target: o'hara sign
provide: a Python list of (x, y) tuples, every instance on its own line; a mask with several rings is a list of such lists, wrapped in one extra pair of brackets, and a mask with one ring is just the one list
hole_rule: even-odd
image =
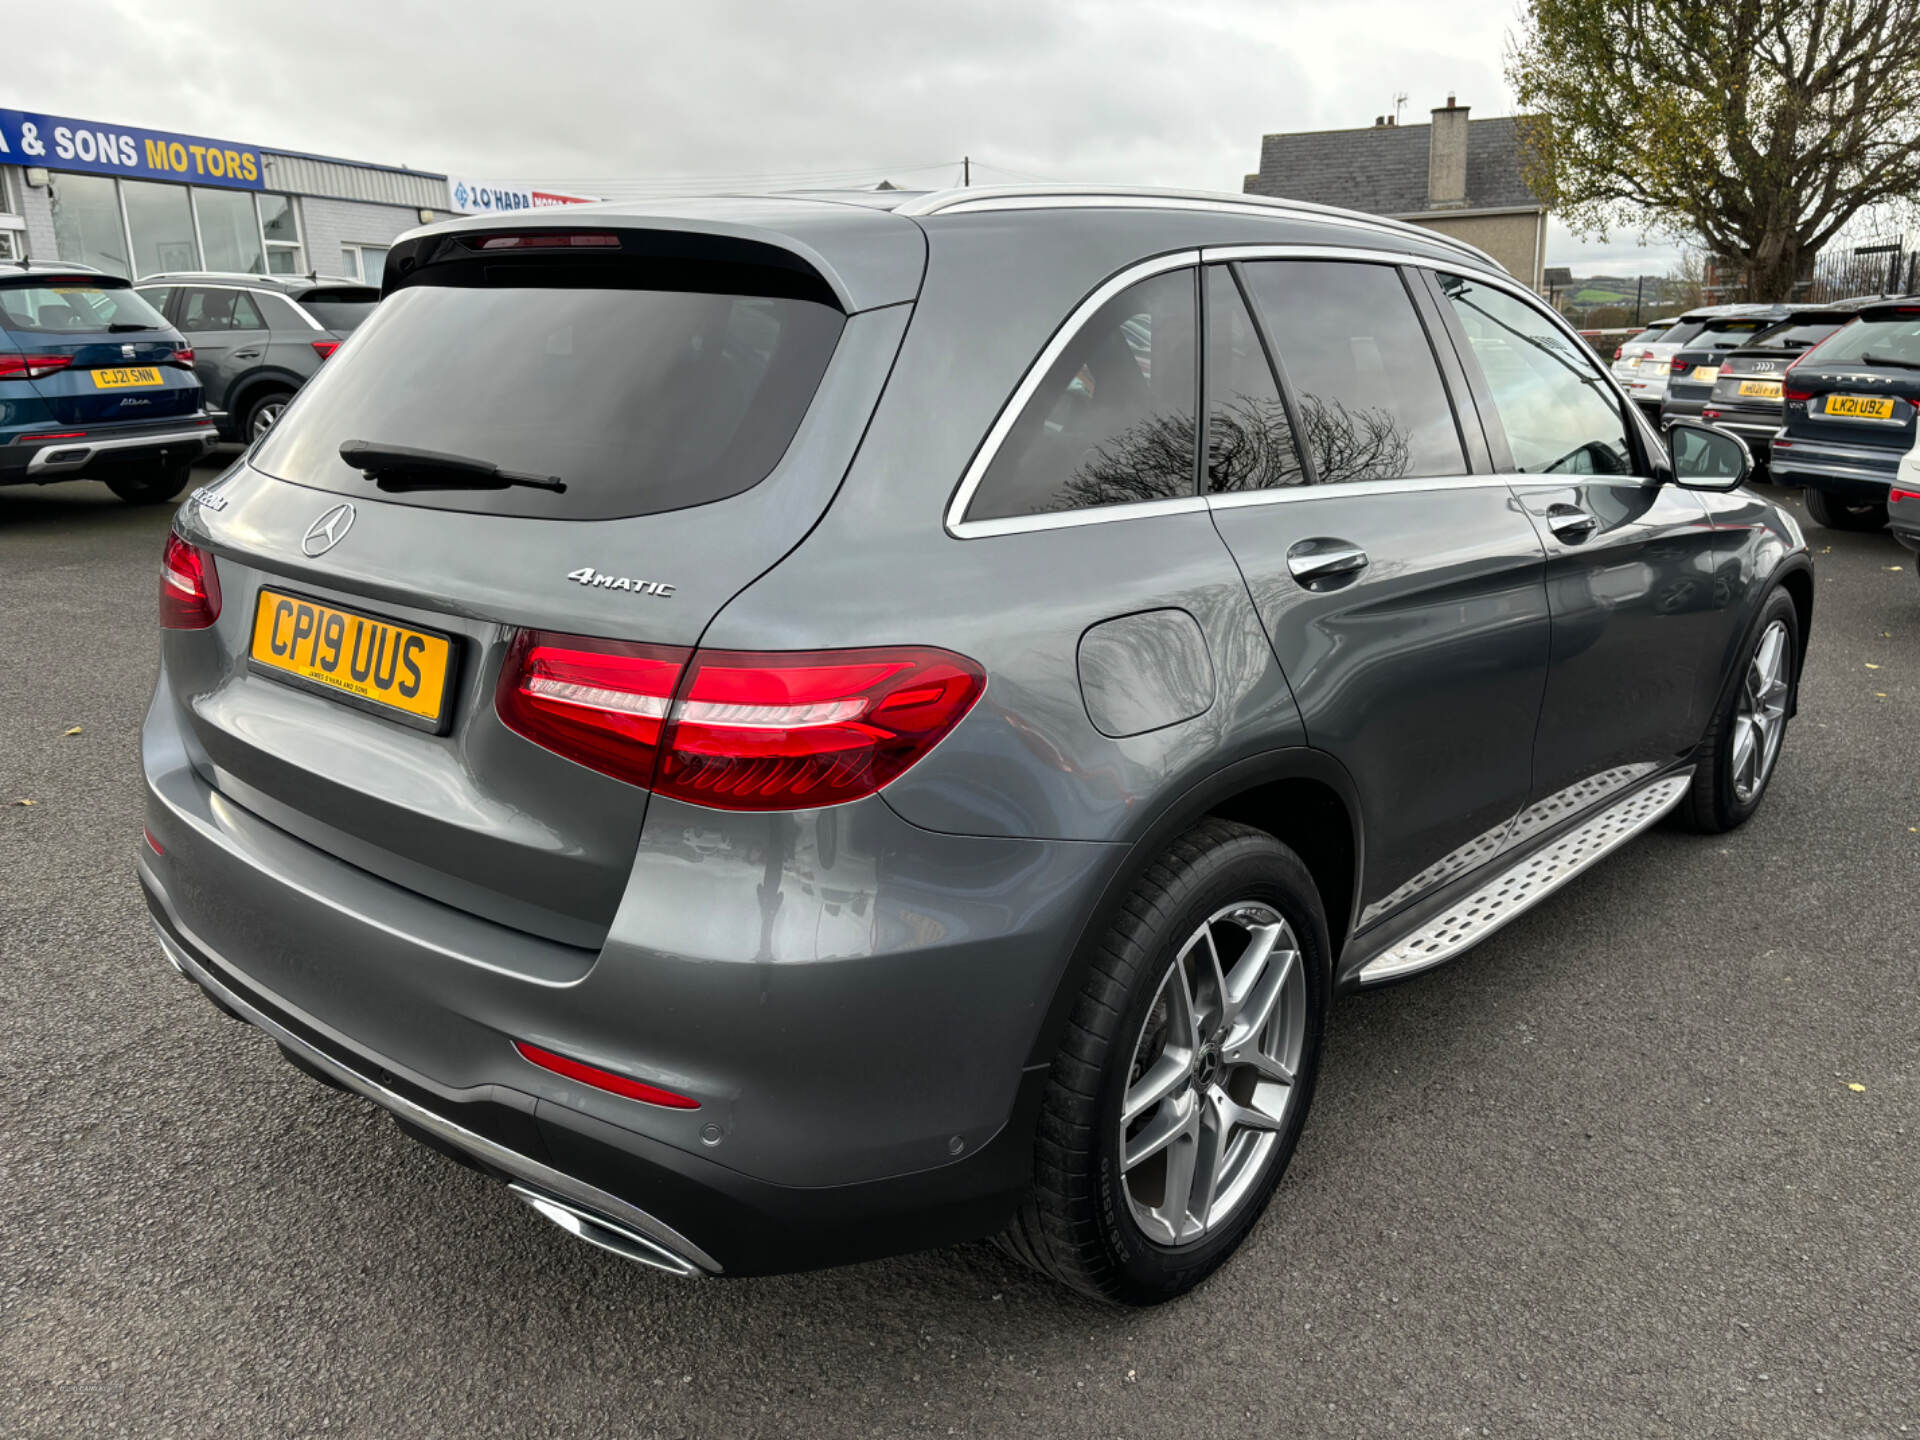
[(12, 110), (0, 109), (0, 163), (47, 167), (56, 171), (91, 173), (251, 190), (264, 189), (264, 169), (258, 147), (194, 136)]

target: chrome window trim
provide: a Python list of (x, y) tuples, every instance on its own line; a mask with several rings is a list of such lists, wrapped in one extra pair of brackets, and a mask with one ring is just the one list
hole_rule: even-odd
[(967, 520), (966, 511), (1005, 439), (1056, 360), (1103, 305), (1135, 283), (1199, 263), (1200, 252), (1190, 248), (1147, 259), (1119, 271), (1097, 287), (1071, 311), (1030, 366), (999, 413), (964, 474), (946, 509), (945, 528), (955, 538), (965, 539), (1111, 520), (1138, 518), (1143, 514), (1178, 513), (1178, 507), (1203, 508), (1197, 495), (1125, 505), (1034, 515)]
[[(1339, 483), (1190, 497), (990, 520), (966, 520), (965, 512), (1006, 436), (1052, 364), (1102, 304), (1133, 283), (1183, 266), (1254, 260), (1322, 260), (1415, 266), (1437, 271), (1456, 271), (1459, 262), (1400, 250), (1301, 244), (1237, 244), (1177, 252), (1142, 262), (1117, 273), (1078, 305), (1032, 364), (975, 455), (947, 509), (945, 527), (954, 538), (967, 539), (1189, 512), (1197, 508), (1229, 508), (1321, 498), (1534, 484), (1562, 486), (1598, 483), (1655, 488), (1664, 483), (1654, 476), (1549, 475), (1521, 471)], [(1551, 320), (1583, 353), (1593, 354), (1573, 328), (1522, 284), (1503, 273), (1487, 273), (1471, 266), (1474, 279), (1508, 292)], [(1594, 355), (1592, 370), (1610, 386), (1621, 406), (1624, 425), (1641, 425), (1643, 443), (1662, 444), (1616, 377)], [(957, 204), (937, 206), (938, 213), (954, 213)], [(1029, 198), (1024, 196), (998, 196), (999, 201)], [(982, 208), (1016, 208), (999, 202)], [(1103, 194), (1097, 203), (1115, 203)]]
[(1466, 474), (1448, 476), (1410, 477), (1277, 487), (1260, 490), (1233, 492), (1202, 497), (1209, 509), (1227, 510), (1252, 506), (1323, 499), (1354, 498), (1379, 494), (1400, 494), (1488, 488), (1509, 489), (1509, 475)]

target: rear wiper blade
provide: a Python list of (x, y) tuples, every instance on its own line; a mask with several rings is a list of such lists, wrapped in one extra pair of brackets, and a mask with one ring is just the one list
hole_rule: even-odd
[(1920, 361), (1883, 356), (1879, 356), (1868, 353), (1860, 357), (1862, 364), (1874, 365), (1908, 369), (1920, 369)]
[(344, 441), (337, 451), (344, 462), (358, 470), (384, 490), (397, 493), (437, 490), (499, 490), (517, 486), (562, 493), (567, 485), (557, 476), (541, 476), (505, 471), (492, 462), (418, 448), (355, 440)]

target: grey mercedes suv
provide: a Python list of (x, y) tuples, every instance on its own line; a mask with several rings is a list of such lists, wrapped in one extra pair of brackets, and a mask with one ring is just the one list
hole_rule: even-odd
[(223, 1010), (265, 1031), (298, 1067), (388, 1109), (408, 1133), (477, 1167), (584, 1240), (677, 1275), (769, 1273), (985, 1236), (1088, 1295), (1138, 1305), (1182, 1294), (1227, 1259), (1266, 1208), (1306, 1121), (1335, 993), (1406, 978), (1450, 959), (1664, 816), (1720, 832), (1761, 805), (1794, 704), (1814, 593), (1806, 544), (1789, 516), (1745, 490), (1741, 441), (1685, 420), (1663, 442), (1570, 328), (1481, 253), (1425, 229), (1301, 204), (1156, 192), (968, 190), (703, 200), (459, 220), (412, 232), (393, 249), (380, 308), (239, 464), (183, 503), (163, 559), (163, 674), (143, 733), (148, 827), (138, 866), (165, 954)]

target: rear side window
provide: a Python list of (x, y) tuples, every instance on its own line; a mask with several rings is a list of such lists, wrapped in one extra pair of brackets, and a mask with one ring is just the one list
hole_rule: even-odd
[(1633, 453), (1620, 406), (1586, 349), (1528, 304), (1505, 292), (1456, 275), (1441, 274), (1439, 281), (1468, 339), (1472, 354), (1487, 382), (1517, 470), (1527, 473), (1625, 474), (1633, 471)]
[(1465, 458), (1453, 412), (1426, 334), (1398, 272), (1388, 265), (1309, 261), (1264, 261), (1246, 265), (1243, 274), (1297, 403), (1301, 429), (1318, 484), (1464, 474)]
[(969, 520), (996, 519), (1191, 495), (1195, 493), (1196, 311), (1194, 271), (1185, 269), (1139, 281), (1105, 304), (1074, 333), (1026, 403), (984, 475), (966, 516)]
[(126, 333), (162, 328), (167, 324), (158, 310), (132, 289), (73, 281), (54, 280), (44, 284), (0, 286), (0, 321), (8, 330), (50, 334)]
[(1248, 491), (1302, 484), (1305, 480), (1289, 416), (1255, 325), (1231, 272), (1223, 266), (1211, 266), (1205, 276), (1207, 300), (1206, 363), (1208, 414), (1206, 473), (1209, 493)]
[(568, 519), (614, 518), (683, 508), (740, 493), (763, 480), (783, 455), (810, 403), (845, 324), (839, 311), (814, 301), (738, 294), (555, 286), (420, 286), (408, 287), (382, 302), (346, 352), (322, 368), (256, 451), (254, 465), (284, 479), (349, 494), (382, 495), (337, 453), (347, 440), (428, 450), (491, 463), (507, 471), (561, 478), (565, 493), (528, 489), (429, 491), (386, 497), (429, 508)]

